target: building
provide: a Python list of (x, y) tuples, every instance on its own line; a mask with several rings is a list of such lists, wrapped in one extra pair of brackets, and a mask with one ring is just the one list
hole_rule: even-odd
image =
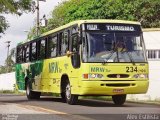
[(149, 63), (149, 80), (150, 82), (148, 92), (145, 94), (134, 95), (130, 95), (129, 94), (128, 99), (141, 100), (155, 100), (159, 101), (160, 99), (160, 92), (159, 87), (160, 89), (160, 28), (155, 28), (153, 29), (143, 29), (143, 35), (146, 46), (147, 51), (147, 55)]
[(10, 90), (13, 91), (15, 87), (14, 86), (16, 83), (15, 76), (15, 72), (10, 72), (12, 73), (0, 74), (0, 91), (6, 90)]

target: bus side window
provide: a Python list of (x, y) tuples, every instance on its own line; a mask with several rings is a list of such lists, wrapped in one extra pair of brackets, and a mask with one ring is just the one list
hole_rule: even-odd
[(59, 50), (58, 49), (59, 52), (60, 57), (62, 55), (64, 55), (64, 49), (63, 45), (64, 41), (64, 33), (62, 32), (60, 33), (59, 34), (59, 38), (58, 42)]
[(71, 42), (70, 47), (71, 45), (70, 50), (72, 52), (78, 52), (78, 26), (76, 25), (77, 26), (73, 26), (71, 30), (71, 35), (72, 33), (71, 38), (70, 44)]
[(48, 56), (49, 58), (54, 57), (58, 56), (57, 55), (57, 36), (50, 36), (48, 39)]
[(24, 57), (23, 61), (25, 62), (29, 62), (29, 45), (25, 45), (27, 46), (24, 46), (24, 51), (23, 49), (24, 53)]
[(68, 46), (69, 36), (69, 31), (65, 31), (63, 37), (61, 47), (61, 55), (65, 55), (68, 50)]
[(46, 41), (47, 40), (43, 39), (41, 41), (40, 39), (39, 50), (39, 54), (38, 54), (40, 59), (44, 59), (45, 58), (46, 48)]
[(78, 34), (76, 34), (72, 35), (71, 39), (72, 37), (71, 42), (72, 40), (71, 47), (71, 51), (74, 52), (78, 52), (79, 51), (78, 48)]
[(21, 63), (23, 60), (23, 48), (21, 47), (17, 47), (17, 56), (16, 61), (17, 63)]
[(32, 43), (31, 44), (31, 59), (32, 61), (37, 59), (37, 44), (38, 43), (34, 42)]
[(75, 34), (73, 34), (71, 38), (71, 52), (75, 53), (71, 56), (72, 66), (75, 68), (79, 68), (80, 66), (80, 58), (79, 51), (79, 47), (78, 43), (79, 45), (78, 40), (79, 38), (77, 33)]

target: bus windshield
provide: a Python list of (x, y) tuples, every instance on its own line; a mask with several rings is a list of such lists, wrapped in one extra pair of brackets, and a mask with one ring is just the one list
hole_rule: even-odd
[(85, 33), (86, 43), (88, 43), (86, 47), (87, 47), (86, 51), (83, 52), (83, 60), (86, 62), (129, 62), (127, 63), (136, 62), (146, 62), (143, 38), (141, 33), (134, 32), (130, 33), (124, 32), (110, 32), (106, 33), (96, 32), (87, 32)]

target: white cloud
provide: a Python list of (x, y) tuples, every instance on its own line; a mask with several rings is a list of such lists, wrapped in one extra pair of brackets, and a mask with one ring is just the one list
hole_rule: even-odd
[[(11, 43), (10, 49), (16, 47), (17, 43), (18, 43), (26, 39), (27, 37), (27, 33), (24, 32), (24, 30), (29, 30), (33, 27), (35, 19), (36, 19), (36, 12), (34, 13), (24, 14), (21, 16), (20, 17), (15, 15), (5, 15), (10, 25), (10, 26), (6, 32), (5, 31), (5, 35), (2, 35), (2, 38), (0, 38), (0, 65), (3, 65), (5, 60), (7, 56), (7, 44), (5, 42), (9, 40)], [(48, 16), (50, 13), (59, 2), (61, 2), (61, 0), (46, 0), (46, 2), (44, 2), (40, 1), (40, 19), (45, 14)]]

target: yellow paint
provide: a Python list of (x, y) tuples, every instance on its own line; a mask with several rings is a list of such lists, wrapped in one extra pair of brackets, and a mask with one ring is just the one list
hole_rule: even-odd
[(47, 113), (56, 114), (60, 114), (67, 115), (67, 113), (62, 112), (49, 109), (48, 109), (41, 107), (29, 105), (23, 105), (17, 104), (18, 106), (31, 110), (33, 110), (46, 113), (47, 111)]

